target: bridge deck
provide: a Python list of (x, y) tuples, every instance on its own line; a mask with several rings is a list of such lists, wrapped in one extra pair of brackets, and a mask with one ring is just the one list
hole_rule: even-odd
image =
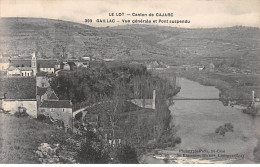
[(252, 99), (225, 99), (221, 98), (223, 99), (219, 98), (171, 98), (171, 100), (230, 100), (234, 101), (232, 100), (239, 101), (252, 101)]

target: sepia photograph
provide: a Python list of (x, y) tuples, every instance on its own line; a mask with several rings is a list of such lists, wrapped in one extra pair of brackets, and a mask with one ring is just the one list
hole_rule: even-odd
[(0, 164), (260, 164), (260, 10), (260, 0), (62, 0), (0, 0)]

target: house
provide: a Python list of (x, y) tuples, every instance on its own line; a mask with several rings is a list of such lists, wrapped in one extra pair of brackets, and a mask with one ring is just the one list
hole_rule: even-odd
[(18, 68), (20, 71), (20, 76), (32, 76), (33, 72), (32, 68), (28, 67), (18, 67)]
[(105, 58), (102, 60), (106, 61), (111, 62), (109, 61), (114, 61), (116, 59), (109, 58)]
[(7, 76), (32, 76), (33, 71), (32, 70), (30, 67), (16, 67), (10, 66), (7, 70)]
[(63, 68), (64, 70), (68, 70), (69, 72), (70, 68), (70, 66), (67, 62), (67, 64), (65, 64)]
[(74, 62), (76, 65), (76, 67), (80, 67), (87, 68), (89, 67), (89, 61), (76, 61)]
[(82, 56), (82, 58), (81, 56), (82, 60), (86, 60), (91, 61), (91, 56)]
[(43, 101), (48, 100), (59, 100), (56, 94), (53, 89), (50, 88), (52, 87), (37, 87), (37, 101), (39, 106)]
[(56, 63), (54, 68), (56, 69), (54, 70), (58, 70), (61, 69), (61, 66), (59, 62)]
[(58, 120), (61, 121), (65, 129), (65, 130), (72, 129), (72, 108), (72, 104), (70, 100), (46, 100), (42, 102), (38, 110), (38, 115), (42, 115), (47, 116), (53, 120), (54, 121)]
[(57, 64), (57, 60), (53, 59), (37, 59), (35, 52), (34, 52), (31, 59), (20, 59), (22, 58), (16, 59), (10, 59), (10, 65), (8, 66), (19, 67), (28, 67), (32, 68), (33, 73), (34, 77), (38, 71), (46, 72), (50, 74), (53, 74), (55, 70), (55, 64)]
[(21, 71), (17, 68), (19, 67), (10, 66), (7, 70), (7, 76), (21, 76)]
[(0, 77), (0, 82), (1, 86), (0, 93), (1, 104), (0, 108), (4, 109), (5, 111), (9, 111), (14, 112), (18, 111), (18, 108), (23, 108), (27, 111), (25, 112), (34, 118), (38, 117), (37, 116), (37, 110), (36, 89), (36, 82), (35, 77)]
[(55, 71), (62, 69), (63, 69), (64, 65), (64, 63), (62, 62), (57, 61), (55, 65)]
[(38, 66), (39, 71), (41, 71), (46, 72), (50, 74), (54, 74), (55, 70), (55, 64), (57, 64), (57, 60), (53, 60), (41, 59), (43, 60), (39, 60), (37, 61), (39, 68)]
[(47, 75), (49, 73), (45, 72), (39, 71), (41, 72), (37, 72), (36, 79), (36, 83), (37, 87), (49, 87), (50, 86), (49, 79)]

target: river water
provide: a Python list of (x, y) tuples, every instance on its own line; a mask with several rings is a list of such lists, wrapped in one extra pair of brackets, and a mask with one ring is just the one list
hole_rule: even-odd
[[(177, 132), (177, 136), (181, 137), (182, 141), (180, 144), (173, 148), (168, 148), (164, 150), (157, 150), (157, 154), (147, 154), (144, 158), (143, 163), (165, 163), (162, 159), (165, 157), (170, 160), (167, 163), (252, 163), (254, 158), (253, 151), (257, 144), (259, 136), (259, 117), (253, 118), (250, 116), (242, 113), (240, 109), (237, 109), (230, 106), (224, 106), (219, 100), (182, 100), (176, 100), (174, 105), (170, 106), (171, 113), (173, 117), (172, 123), (176, 126)], [(184, 78), (177, 78), (181, 87), (181, 91), (177, 94), (175, 98), (219, 98), (219, 90), (212, 86), (204, 86), (196, 82), (188, 80)], [(231, 123), (234, 127), (234, 132), (227, 132), (225, 136), (220, 136), (215, 133), (216, 128), (225, 124), (226, 123)], [(191, 153), (184, 155), (184, 151), (191, 151), (205, 150), (203, 152), (195, 153)]]

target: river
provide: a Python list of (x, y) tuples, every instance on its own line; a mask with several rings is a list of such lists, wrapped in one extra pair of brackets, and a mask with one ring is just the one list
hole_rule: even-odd
[[(180, 144), (173, 148), (169, 148), (162, 150), (157, 150), (156, 154), (152, 153), (144, 156), (143, 161), (145, 163), (166, 163), (162, 158), (167, 157), (167, 163), (255, 163), (251, 160), (254, 159), (253, 151), (257, 144), (259, 136), (259, 123), (260, 121), (259, 117), (253, 118), (250, 116), (242, 113), (241, 110), (230, 106), (224, 106), (219, 100), (182, 100), (176, 100), (174, 104), (170, 107), (171, 113), (173, 117), (172, 124), (176, 126), (177, 130), (177, 136), (181, 137), (182, 141)], [(183, 78), (177, 78), (181, 87), (181, 91), (176, 96), (176, 98), (219, 98), (219, 90), (212, 86), (205, 86), (193, 81)], [(234, 127), (234, 132), (227, 132), (225, 136), (220, 136), (215, 133), (216, 128), (225, 124), (226, 123), (231, 123)], [(204, 152), (187, 154), (187, 156), (182, 154), (186, 151), (197, 151), (199, 150), (204, 150)], [(199, 157), (195, 157), (195, 156), (199, 155)], [(206, 157), (210, 155), (212, 157)], [(188, 155), (193, 157), (188, 157)]]

